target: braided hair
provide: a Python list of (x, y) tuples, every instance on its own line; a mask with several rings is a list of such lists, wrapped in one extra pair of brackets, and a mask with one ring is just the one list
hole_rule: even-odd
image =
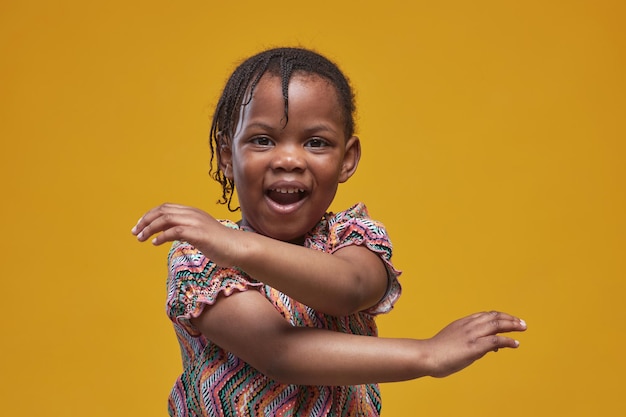
[(228, 80), (216, 107), (213, 117), (210, 133), (211, 165), (209, 175), (222, 185), (222, 195), (218, 203), (227, 205), (228, 209), (233, 212), (239, 210), (230, 208), (234, 187), (233, 180), (226, 178), (224, 174), (219, 168), (219, 149), (225, 136), (228, 140), (233, 137), (241, 106), (247, 105), (252, 99), (254, 91), (261, 77), (267, 73), (280, 77), (284, 102), (285, 125), (288, 121), (288, 88), (291, 77), (296, 72), (301, 72), (318, 75), (329, 81), (336, 89), (344, 118), (344, 126), (346, 137), (350, 137), (354, 134), (355, 126), (354, 116), (355, 112), (354, 94), (347, 78), (334, 63), (317, 53), (310, 50), (299, 48), (277, 48), (261, 52), (243, 61), (235, 70)]

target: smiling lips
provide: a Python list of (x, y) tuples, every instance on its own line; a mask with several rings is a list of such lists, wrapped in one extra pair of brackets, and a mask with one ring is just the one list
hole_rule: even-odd
[(282, 187), (278, 188), (267, 190), (267, 195), (271, 200), (280, 205), (289, 205), (294, 204), (298, 202), (303, 199), (306, 195), (305, 190), (298, 188), (291, 188)]

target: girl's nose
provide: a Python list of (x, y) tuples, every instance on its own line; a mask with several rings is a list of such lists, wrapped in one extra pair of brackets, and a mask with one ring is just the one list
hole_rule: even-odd
[(296, 145), (279, 145), (274, 149), (274, 153), (272, 161), (272, 169), (276, 170), (281, 169), (287, 171), (303, 170), (306, 165), (305, 160), (304, 149)]

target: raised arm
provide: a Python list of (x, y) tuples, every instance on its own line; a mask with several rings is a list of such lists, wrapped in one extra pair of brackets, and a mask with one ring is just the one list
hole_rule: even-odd
[[(204, 309), (200, 316), (191, 321), (204, 335), (224, 349), (233, 353), (269, 377), (280, 382), (307, 385), (350, 385), (407, 380), (425, 376), (443, 377), (464, 368), (490, 351), (496, 351), (500, 348), (516, 348), (519, 343), (498, 333), (525, 330), (525, 324), (517, 318), (504, 313), (493, 312), (476, 314), (454, 322), (433, 338), (424, 340), (379, 338), (346, 334), (323, 329), (292, 327), (258, 291), (249, 290), (220, 298), (213, 306)], [(225, 322), (237, 323), (237, 326), (223, 326)]]
[(245, 233), (225, 227), (203, 211), (185, 206), (164, 204), (148, 212), (132, 230), (141, 242), (160, 232), (153, 240), (153, 244), (159, 245), (169, 241), (180, 240), (189, 242), (217, 264), (224, 267), (237, 266), (254, 278), (281, 291), (295, 299), (321, 312), (337, 316), (347, 315), (371, 307), (384, 296), (388, 283), (387, 269), (380, 257), (363, 246), (349, 246), (339, 249), (332, 255), (270, 238), (254, 233)]

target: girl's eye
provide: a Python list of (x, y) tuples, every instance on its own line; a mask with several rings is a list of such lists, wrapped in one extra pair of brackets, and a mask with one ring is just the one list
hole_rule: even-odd
[(311, 138), (306, 144), (307, 147), (318, 148), (327, 146), (328, 144), (326, 141), (320, 138)]
[(256, 137), (251, 140), (252, 143), (256, 145), (263, 146), (271, 146), (272, 142), (270, 138), (263, 136), (259, 136), (261, 137)]

